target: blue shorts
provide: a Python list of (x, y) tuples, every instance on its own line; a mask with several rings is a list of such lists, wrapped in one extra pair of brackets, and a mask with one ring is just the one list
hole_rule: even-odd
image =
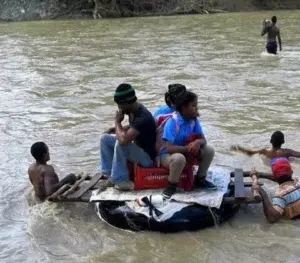
[(266, 46), (267, 52), (273, 54), (275, 54), (276, 56), (277, 52), (277, 42), (275, 41), (273, 42), (268, 42)]

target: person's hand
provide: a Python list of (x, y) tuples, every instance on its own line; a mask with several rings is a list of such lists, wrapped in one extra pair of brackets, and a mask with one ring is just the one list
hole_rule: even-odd
[(119, 111), (116, 111), (115, 120), (117, 123), (121, 123), (124, 119), (124, 115), (122, 111), (121, 110), (117, 110)]
[(188, 152), (194, 155), (197, 155), (199, 152), (201, 145), (200, 140), (195, 140), (195, 141), (190, 143), (189, 145), (188, 143)]
[(253, 184), (251, 190), (253, 191), (251, 192), (257, 191), (259, 194), (259, 192), (261, 188), (262, 187), (258, 184)]

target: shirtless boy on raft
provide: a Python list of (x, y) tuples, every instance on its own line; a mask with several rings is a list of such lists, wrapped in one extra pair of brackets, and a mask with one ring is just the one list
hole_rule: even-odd
[(39, 199), (43, 201), (49, 196), (50, 196), (62, 186), (65, 184), (74, 184), (76, 181), (76, 177), (74, 174), (70, 174), (60, 181), (52, 166), (47, 164), (50, 159), (49, 150), (48, 146), (43, 142), (35, 142), (31, 147), (31, 155), (35, 158), (36, 162), (30, 165), (28, 170), (29, 178), (34, 188), (35, 194)]
[(237, 145), (231, 146), (231, 150), (235, 150), (240, 151), (249, 155), (257, 154), (261, 154), (265, 156), (270, 159), (270, 164), (272, 165), (276, 159), (280, 158), (281, 157), (288, 159), (289, 157), (293, 157), (300, 158), (300, 152), (295, 151), (291, 149), (283, 148), (280, 147), (285, 143), (284, 136), (284, 135), (281, 131), (277, 131), (273, 133), (271, 137), (270, 142), (272, 144), (272, 148), (270, 149), (263, 148), (259, 149), (251, 149), (247, 148)]

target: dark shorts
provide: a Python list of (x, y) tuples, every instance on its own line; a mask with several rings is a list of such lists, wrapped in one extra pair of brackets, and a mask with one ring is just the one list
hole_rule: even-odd
[(266, 49), (268, 53), (275, 54), (276, 56), (277, 52), (277, 42), (268, 42), (266, 46)]

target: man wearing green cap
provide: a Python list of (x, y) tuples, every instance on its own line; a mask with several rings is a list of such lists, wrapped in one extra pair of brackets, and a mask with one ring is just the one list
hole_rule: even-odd
[[(155, 146), (156, 138), (156, 126), (155, 121), (150, 111), (149, 111), (141, 104), (137, 102), (135, 91), (131, 85), (127, 84), (120, 84), (117, 88), (114, 94), (114, 100), (118, 106), (118, 110), (115, 117), (115, 136), (108, 134), (102, 135), (100, 139), (100, 147), (101, 173), (108, 178), (106, 186), (114, 186), (120, 190), (133, 190), (133, 184), (129, 179), (129, 173), (127, 167), (127, 161), (138, 163), (145, 167), (149, 167), (153, 165), (153, 162), (156, 156)], [(121, 125), (125, 115), (128, 115), (129, 119), (129, 127), (127, 128)]]

